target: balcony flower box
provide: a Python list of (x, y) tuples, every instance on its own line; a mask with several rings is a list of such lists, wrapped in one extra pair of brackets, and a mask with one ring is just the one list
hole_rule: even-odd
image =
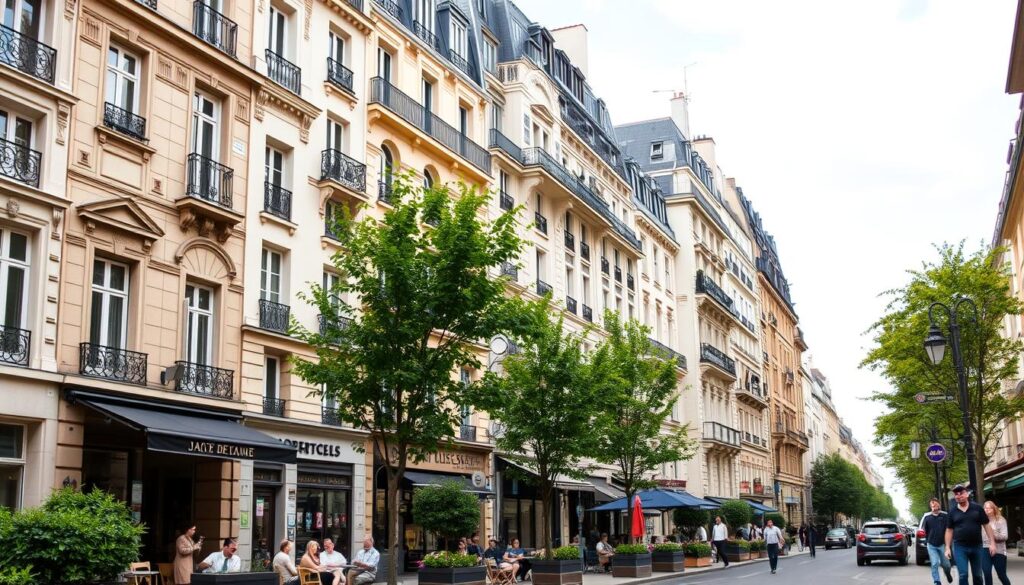
[(652, 556), (645, 545), (635, 544), (625, 544), (617, 546), (612, 562), (612, 571), (613, 577), (620, 578), (620, 577), (633, 578), (650, 577), (652, 572)]
[(664, 543), (655, 545), (652, 555), (652, 569), (656, 572), (680, 572), (684, 571), (685, 563), (684, 553), (681, 545), (674, 543)]
[(685, 547), (685, 567), (689, 567), (693, 568), (711, 566), (711, 548), (710, 544), (702, 542), (690, 542)]

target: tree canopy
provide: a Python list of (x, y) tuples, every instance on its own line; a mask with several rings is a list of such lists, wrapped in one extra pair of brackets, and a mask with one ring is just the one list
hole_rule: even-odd
[(812, 497), (813, 508), (818, 515), (829, 518), (833, 525), (837, 524), (837, 516), (855, 517), (864, 520), (872, 518), (886, 518), (895, 519), (898, 515), (890, 496), (869, 483), (860, 469), (837, 453), (819, 456), (814, 462), (811, 469)]

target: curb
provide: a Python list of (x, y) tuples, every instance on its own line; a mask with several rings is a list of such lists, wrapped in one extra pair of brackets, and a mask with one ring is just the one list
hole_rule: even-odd
[[(646, 578), (622, 581), (623, 585), (643, 585), (675, 579), (695, 574), (703, 574), (718, 571), (724, 571), (727, 567), (716, 564), (711, 566), (698, 569), (685, 570), (678, 573), (665, 573)], [(769, 558), (759, 558), (746, 561), (740, 561), (729, 564), (739, 567), (761, 562), (767, 562)], [(802, 552), (790, 553), (779, 559), (807, 555), (810, 553), (801, 551)]]

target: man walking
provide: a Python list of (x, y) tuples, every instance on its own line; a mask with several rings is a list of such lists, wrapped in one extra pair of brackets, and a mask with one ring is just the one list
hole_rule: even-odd
[(950, 562), (945, 555), (945, 535), (948, 522), (948, 515), (940, 509), (940, 502), (938, 498), (932, 497), (929, 503), (931, 512), (922, 519), (921, 528), (925, 533), (926, 545), (929, 557), (932, 577), (934, 585), (940, 585), (939, 568), (941, 566), (949, 583), (953, 582)]
[(716, 516), (714, 525), (712, 528), (712, 545), (716, 552), (719, 559), (723, 561), (726, 568), (729, 566), (729, 561), (726, 555), (726, 550), (725, 546), (728, 538), (728, 530), (726, 526), (722, 521), (721, 516)]
[(771, 573), (776, 574), (780, 546), (784, 543), (784, 537), (782, 531), (777, 527), (775, 527), (771, 519), (767, 519), (765, 523), (765, 527), (763, 531), (763, 536), (766, 544), (766, 548), (770, 564)]
[(807, 534), (808, 544), (810, 552), (810, 557), (814, 558), (816, 557), (815, 542), (817, 535), (813, 522), (808, 525)]
[[(982, 507), (969, 499), (970, 493), (966, 486), (959, 484), (953, 488), (954, 497), (957, 505), (952, 507), (948, 514), (948, 522), (945, 534), (945, 555), (947, 559), (953, 558), (954, 553), (959, 577), (959, 585), (968, 585), (968, 563), (974, 584), (983, 583), (982, 554), (994, 555), (996, 551), (994, 535), (987, 516)], [(989, 544), (987, 552), (982, 545), (982, 530), (986, 531)]]

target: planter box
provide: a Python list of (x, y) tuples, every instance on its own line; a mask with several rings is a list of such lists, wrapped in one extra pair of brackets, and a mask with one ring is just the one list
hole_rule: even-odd
[(537, 559), (532, 561), (531, 566), (532, 581), (536, 585), (582, 585), (583, 579), (582, 566), (582, 560), (545, 560)]
[(731, 562), (736, 562), (749, 560), (750, 556), (749, 550), (742, 549), (738, 546), (726, 544), (725, 549), (725, 557)]
[(759, 551), (758, 556), (758, 558), (768, 558), (768, 554), (766, 550), (762, 550), (764, 551)]
[(612, 557), (612, 571), (613, 577), (625, 577), (634, 578), (651, 576), (652, 571), (651, 560), (651, 553), (645, 554), (617, 554)]
[(418, 575), (418, 583), (421, 585), (486, 585), (486, 568), (482, 566), (478, 567), (438, 568), (424, 567), (419, 570)]
[(681, 550), (672, 552), (660, 552), (656, 551), (652, 553), (652, 569), (656, 572), (680, 572), (684, 570), (685, 565), (684, 556), (684, 552)]
[(712, 561), (710, 556), (704, 557), (700, 557), (686, 556), (684, 564), (685, 567), (695, 568), (704, 567), (710, 566)]

